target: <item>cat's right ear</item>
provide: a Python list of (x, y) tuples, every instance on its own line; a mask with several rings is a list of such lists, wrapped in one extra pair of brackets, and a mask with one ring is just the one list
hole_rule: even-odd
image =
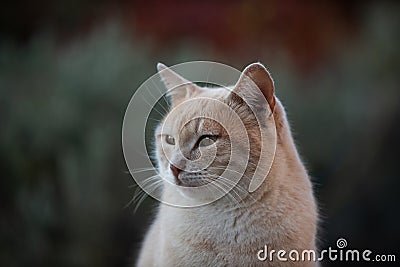
[[(241, 102), (243, 98), (246, 103), (254, 108), (263, 112), (267, 112), (267, 106), (268, 104), (271, 114), (272, 114), (274, 110), (276, 102), (274, 95), (274, 83), (272, 78), (270, 74), (266, 68), (260, 63), (253, 63), (246, 67), (242, 73), (238, 81), (233, 90), (233, 94), (231, 96), (232, 99)], [(236, 95), (240, 97), (238, 99)]]
[(175, 106), (191, 96), (196, 90), (197, 86), (191, 82), (187, 80), (163, 64), (158, 62), (157, 66), (158, 72), (167, 90), (167, 94), (170, 98), (173, 106)]

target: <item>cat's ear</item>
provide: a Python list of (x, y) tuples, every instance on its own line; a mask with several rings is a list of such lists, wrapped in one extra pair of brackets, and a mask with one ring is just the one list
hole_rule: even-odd
[(158, 72), (165, 86), (168, 91), (167, 94), (170, 98), (173, 106), (175, 106), (184, 100), (190, 97), (196, 91), (197, 87), (196, 85), (189, 81), (184, 78), (163, 64), (158, 62), (157, 66)]
[[(266, 100), (270, 108), (273, 113), (276, 101), (274, 95), (274, 83), (272, 78), (270, 74), (266, 68), (260, 63), (253, 63), (246, 67), (242, 73), (238, 81), (233, 90), (233, 93), (239, 96), (246, 101), (247, 105), (251, 105), (258, 110), (262, 109), (266, 109)], [(261, 98), (263, 96), (265, 100)]]

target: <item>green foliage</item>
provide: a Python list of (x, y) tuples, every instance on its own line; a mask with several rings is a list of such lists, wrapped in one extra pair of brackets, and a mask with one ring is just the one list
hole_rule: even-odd
[(124, 206), (129, 200), (131, 192), (127, 187), (131, 182), (124, 163), (121, 148), (121, 130), (124, 111), (134, 91), (155, 69), (149, 58), (146, 48), (137, 44), (132, 45), (115, 24), (94, 33), (87, 38), (64, 45), (56, 44), (51, 36), (39, 36), (25, 49), (15, 49), (8, 43), (2, 44), (0, 52), (0, 82), (1, 124), (0, 142), (2, 171), (1, 194), (2, 205), (5, 210), (1, 215), (3, 224), (7, 221), (11, 223), (1, 229), (2, 240), (0, 256), (8, 267), (19, 261), (25, 266), (48, 264), (60, 266), (60, 262), (66, 265), (103, 266), (109, 247), (110, 232)]

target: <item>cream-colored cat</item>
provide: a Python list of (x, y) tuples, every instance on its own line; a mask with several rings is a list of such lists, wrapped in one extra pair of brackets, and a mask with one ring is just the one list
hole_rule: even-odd
[[(162, 199), (168, 203), (179, 203), (180, 199), (197, 207), (182, 208), (160, 203), (159, 211), (145, 239), (136, 266), (317, 266), (315, 261), (292, 261), (285, 255), (287, 261), (279, 260), (275, 254), (273, 260), (260, 261), (256, 254), (267, 245), (269, 250), (283, 250), (287, 251), (296, 250), (301, 254), (303, 250), (315, 250), (317, 219), (317, 211), (310, 179), (297, 153), (283, 107), (274, 94), (274, 84), (267, 70), (260, 63), (254, 63), (246, 68), (235, 86), (228, 88), (201, 88), (189, 82), (162, 64), (157, 65), (165, 86), (171, 90), (172, 109), (156, 130), (157, 156), (159, 173), (166, 180)], [(265, 173), (260, 186), (253, 192), (248, 189), (258, 165)], [(196, 190), (197, 187), (206, 186), (214, 183), (215, 190)], [(223, 191), (225, 196), (215, 200), (214, 195)], [(236, 171), (245, 164), (244, 172)], [(261, 147), (266, 151), (264, 158)], [(233, 112), (226, 111), (228, 106)]]

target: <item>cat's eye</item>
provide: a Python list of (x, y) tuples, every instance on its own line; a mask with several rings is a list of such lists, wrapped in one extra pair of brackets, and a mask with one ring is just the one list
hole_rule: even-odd
[(217, 141), (218, 137), (217, 135), (204, 135), (200, 137), (198, 142), (200, 147), (204, 147), (209, 146), (213, 144)]
[(166, 143), (171, 145), (175, 145), (175, 141), (174, 137), (170, 136), (171, 135), (166, 135), (165, 139)]

